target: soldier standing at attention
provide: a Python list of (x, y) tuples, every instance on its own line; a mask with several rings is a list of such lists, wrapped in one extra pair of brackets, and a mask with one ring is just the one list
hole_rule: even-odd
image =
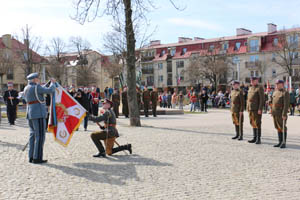
[(153, 90), (150, 94), (151, 98), (150, 97), (152, 104), (152, 112), (154, 117), (157, 117), (157, 111), (156, 113), (157, 109), (158, 95), (157, 88), (153, 88)]
[(148, 87), (145, 87), (143, 93), (142, 97), (144, 106), (144, 112), (146, 117), (148, 117), (148, 113), (150, 104), (150, 93), (147, 88)]
[(261, 126), (262, 112), (264, 104), (264, 89), (259, 85), (258, 84), (258, 78), (256, 77), (252, 77), (251, 80), (251, 87), (249, 88), (247, 102), (247, 110), (249, 113), (250, 123), (253, 128), (253, 139), (248, 141), (250, 143), (261, 144)]
[(243, 118), (244, 104), (245, 102), (243, 92), (239, 87), (240, 87), (240, 82), (238, 81), (234, 81), (233, 84), (233, 90), (232, 90), (230, 95), (231, 97), (231, 110), (233, 123), (235, 126), (236, 133), (235, 137), (231, 138), (234, 139), (243, 140)]
[[(276, 90), (273, 94), (272, 110), (272, 114), (275, 128), (277, 129), (279, 142), (278, 144), (273, 146), (276, 147), (284, 148), (286, 147), (287, 127), (286, 128), (287, 115), (289, 107), (290, 102), (289, 101), (290, 95), (289, 97), (289, 92), (287, 92), (284, 88), (284, 81), (282, 80), (277, 80), (276, 82), (276, 86), (277, 86)], [(285, 127), (282, 126), (286, 125), (285, 126)]]
[(116, 116), (117, 119), (119, 115), (120, 96), (118, 90), (119, 89), (115, 89), (113, 94), (112, 95), (113, 109)]
[[(132, 149), (131, 144), (123, 145), (116, 148), (113, 148), (114, 142), (117, 137), (119, 137), (118, 131), (116, 128), (116, 120), (115, 113), (110, 109), (113, 105), (113, 103), (107, 99), (106, 99), (103, 104), (103, 109), (105, 110), (104, 114), (97, 117), (93, 116), (89, 116), (89, 120), (93, 121), (94, 122), (99, 122), (104, 121), (105, 125), (104, 127), (99, 127), (104, 130), (103, 131), (97, 132), (95, 132), (91, 134), (91, 138), (99, 151), (100, 152), (92, 157), (106, 157), (106, 154), (111, 155), (117, 152), (125, 150), (128, 150), (131, 155), (132, 153)], [(104, 140), (104, 143), (106, 147), (106, 151), (104, 148), (100, 140)]]
[(18, 98), (18, 93), (17, 91), (13, 89), (13, 83), (9, 82), (7, 85), (9, 90), (5, 91), (3, 98), (4, 98), (4, 101), (7, 107), (7, 117), (10, 125), (15, 125), (15, 122), (17, 113), (17, 106), (19, 102)]
[(27, 76), (28, 84), (24, 90), (24, 97), (27, 103), (27, 112), (26, 116), (28, 120), (30, 130), (29, 147), (29, 162), (37, 164), (40, 163), (44, 163), (48, 161), (43, 159), (43, 147), (45, 139), (46, 122), (45, 121), (47, 114), (45, 103), (44, 94), (53, 94), (55, 91), (55, 87), (53, 83), (55, 83), (55, 79), (50, 80), (52, 82), (49, 88), (44, 87), (39, 84), (40, 81), (38, 77), (38, 73), (33, 73)]
[(129, 117), (129, 110), (128, 106), (127, 91), (127, 87), (124, 87), (122, 94), (122, 111), (123, 115), (127, 118)]

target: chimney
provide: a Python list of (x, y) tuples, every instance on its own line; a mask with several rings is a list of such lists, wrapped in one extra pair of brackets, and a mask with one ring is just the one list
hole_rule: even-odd
[(277, 25), (272, 23), (268, 23), (267, 26), (268, 24), (268, 34), (272, 33), (277, 32)]
[(6, 34), (2, 36), (2, 41), (7, 48), (12, 48), (12, 39), (10, 34)]
[(178, 37), (178, 43), (182, 43), (190, 41), (194, 40), (192, 38), (182, 37)]
[(161, 41), (159, 40), (152, 40), (154, 41), (150, 41), (150, 46), (154, 46), (162, 44), (161, 43)]
[(236, 34), (237, 36), (250, 35), (252, 34), (252, 31), (244, 28), (237, 28), (236, 30)]
[(194, 37), (194, 41), (197, 41), (204, 40), (204, 38), (198, 37)]

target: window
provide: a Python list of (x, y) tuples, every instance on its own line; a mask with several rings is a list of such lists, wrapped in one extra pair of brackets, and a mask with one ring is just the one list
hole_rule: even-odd
[(299, 69), (293, 69), (293, 76), (297, 76), (298, 78), (299, 74)]
[(240, 60), (238, 56), (234, 56), (232, 59), (232, 62), (235, 64), (237, 64)]
[(240, 42), (236, 42), (235, 45), (234, 51), (235, 49), (236, 51), (240, 49), (241, 43)]
[(187, 48), (183, 48), (182, 51), (182, 55), (183, 55), (187, 52)]
[(259, 56), (257, 55), (251, 55), (250, 58), (250, 62), (255, 62), (259, 61)]
[(177, 61), (176, 63), (176, 67), (179, 68), (183, 68), (184, 66), (184, 61)]
[(160, 76), (159, 77), (159, 82), (163, 82), (163, 75), (162, 75)]
[(158, 69), (161, 70), (163, 69), (163, 63), (158, 63)]
[(293, 35), (288, 36), (288, 41), (289, 45), (290, 45), (294, 46), (294, 44), (296, 48), (298, 45), (298, 35), (297, 34), (293, 34)]
[(165, 55), (165, 50), (162, 50), (160, 56), (161, 57)]
[(259, 51), (259, 40), (250, 40), (250, 52), (255, 52)]
[(214, 45), (210, 45), (209, 48), (209, 50), (210, 52), (214, 50)]
[(250, 77), (258, 77), (259, 75), (258, 71), (250, 71)]
[(272, 77), (275, 78), (277, 74), (276, 73), (276, 69), (272, 69)]
[(171, 49), (170, 53), (172, 57), (173, 56), (174, 56), (176, 52), (176, 49)]
[(27, 52), (24, 52), (23, 54), (25, 62), (26, 61), (28, 61), (28, 56)]
[(299, 58), (298, 57), (298, 52), (289, 52), (289, 56), (293, 59)]
[(229, 47), (229, 43), (227, 42), (226, 41), (223, 45), (223, 50), (227, 50)]
[(7, 74), (6, 77), (7, 75), (7, 80), (13, 80), (14, 79), (14, 75), (13, 68), (8, 68)]
[(277, 46), (278, 44), (278, 38), (274, 38), (273, 42), (273, 46)]

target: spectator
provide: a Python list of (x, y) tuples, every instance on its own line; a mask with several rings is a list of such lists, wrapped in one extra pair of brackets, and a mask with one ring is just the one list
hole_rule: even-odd
[(163, 107), (166, 108), (167, 108), (167, 96), (166, 91), (163, 95)]
[(108, 90), (108, 97), (110, 100), (113, 93), (114, 89), (113, 91), (113, 88), (110, 87)]
[(175, 91), (172, 96), (172, 100), (171, 101), (173, 110), (174, 109), (176, 108), (177, 100), (178, 102), (178, 97)]
[(184, 96), (181, 90), (178, 97), (179, 107), (179, 109), (183, 110), (183, 108)]
[(196, 93), (195, 92), (191, 94), (193, 95), (190, 97), (191, 108), (190, 110), (191, 112), (194, 111), (195, 113), (195, 106), (197, 99)]
[(104, 92), (105, 98), (107, 99), (109, 95), (108, 87), (105, 87)]
[(201, 104), (201, 112), (207, 112), (207, 104), (208, 98), (209, 98), (206, 90), (203, 90), (200, 96)]
[(171, 99), (172, 101), (172, 95), (170, 91), (167, 96), (167, 106), (168, 108), (172, 108)]
[(293, 116), (295, 111), (296, 101), (296, 91), (295, 93), (294, 88), (292, 88), (292, 91), (290, 93), (290, 115)]

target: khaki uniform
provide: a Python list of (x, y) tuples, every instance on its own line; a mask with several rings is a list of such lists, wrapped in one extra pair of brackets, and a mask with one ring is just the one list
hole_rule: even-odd
[(120, 98), (120, 95), (117, 93), (113, 93), (112, 95), (113, 109), (116, 116), (118, 119), (119, 113)]
[[(239, 122), (240, 118), (240, 112), (243, 112), (244, 110), (244, 106), (245, 102), (243, 92), (241, 90), (237, 89), (238, 90), (232, 90), (231, 95), (231, 109), (233, 124), (237, 126), (239, 126), (240, 124)], [(241, 125), (242, 125), (243, 121), (243, 117), (242, 115), (241, 121)]]
[(262, 115), (258, 114), (258, 110), (259, 110), (263, 111), (264, 101), (264, 90), (261, 86), (257, 85), (258, 86), (251, 86), (248, 92), (247, 105), (247, 110), (249, 113), (250, 123), (253, 128), (261, 128), (261, 121)]
[(152, 103), (152, 112), (154, 117), (158, 116), (157, 115), (156, 111), (157, 109), (158, 94), (158, 92), (154, 91), (153, 90), (150, 94), (150, 98)]
[[(272, 114), (275, 128), (277, 129), (279, 133), (282, 133), (283, 131), (283, 117), (284, 115), (287, 119), (287, 115), (289, 107), (289, 99), (290, 97), (288, 92), (284, 89), (279, 89), (281, 90), (277, 90), (273, 93), (272, 100)], [(287, 127), (284, 127), (285, 130), (287, 130)]]

